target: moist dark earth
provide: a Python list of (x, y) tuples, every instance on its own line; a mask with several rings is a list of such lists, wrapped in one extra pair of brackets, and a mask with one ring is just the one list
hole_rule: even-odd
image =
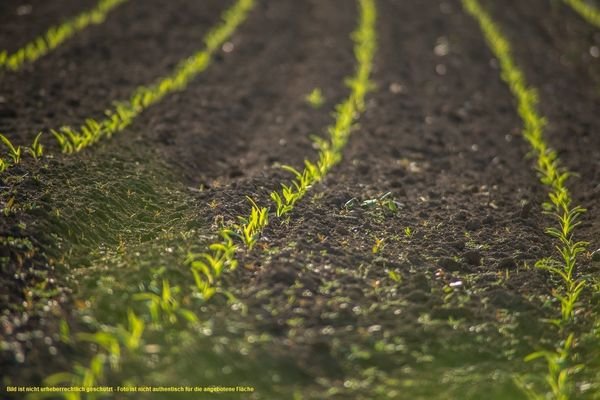
[[(354, 129), (341, 161), (283, 220), (274, 216), (253, 251), (241, 253), (237, 270), (226, 273), (219, 287), (236, 298), (219, 295), (204, 304), (187, 298), (200, 323), (147, 327), (142, 354), (124, 354), (119, 370), (107, 370), (101, 385), (245, 385), (257, 388), (252, 394), (218, 394), (217, 398), (292, 399), (526, 399), (514, 379), (522, 376), (544, 389), (545, 363), (522, 361), (529, 352), (556, 347), (561, 334), (545, 321), (561, 311), (551, 291), (560, 284), (533, 264), (555, 253), (555, 243), (543, 230), (554, 222), (541, 211), (547, 194), (537, 177), (513, 98), (477, 25), (456, 0), (377, 0), (378, 49), (366, 109)], [(3, 398), (22, 398), (4, 391), (4, 386), (41, 386), (45, 377), (89, 363), (97, 348), (61, 339), (61, 325), (68, 324), (71, 333), (92, 332), (127, 322), (126, 306), (145, 310), (134, 295), (145, 290), (158, 291), (164, 279), (183, 288), (193, 284), (183, 261), (189, 251), (200, 251), (213, 241), (220, 225), (234, 223), (251, 209), (246, 196), (267, 207), (270, 192), (293, 177), (280, 166), (303, 167), (303, 160), (316, 158), (310, 135), (325, 136), (335, 106), (350, 93), (344, 79), (352, 75), (355, 64), (351, 36), (359, 17), (355, 3), (348, 0), (260, 1), (223, 50), (184, 91), (171, 94), (142, 113), (129, 128), (76, 155), (62, 155), (48, 130), (102, 116), (113, 101), (127, 99), (133, 90), (170, 73), (180, 60), (202, 49), (202, 39), (232, 1), (129, 1), (113, 10), (103, 24), (87, 28), (21, 72), (0, 72), (0, 131), (17, 144), (28, 145), (41, 130), (47, 155), (37, 162), (28, 158), (0, 176), (3, 216), (0, 225), (0, 351)], [(577, 274), (592, 283), (582, 296), (572, 328), (577, 334), (574, 357), (587, 368), (574, 376), (576, 399), (600, 399), (599, 266), (591, 254), (600, 247), (600, 71), (598, 55), (600, 32), (558, 1), (482, 1), (511, 41), (515, 59), (540, 96), (540, 111), (548, 120), (547, 141), (575, 176), (568, 181), (575, 203), (587, 208), (576, 237), (591, 243), (579, 261)], [(0, 48), (14, 51), (52, 25), (93, 6), (94, 1), (31, 2), (30, 14), (16, 15), (24, 1), (4, 0), (0, 6)], [(326, 101), (314, 109), (304, 98), (319, 87)], [(374, 200), (387, 194), (398, 210)], [(139, 395), (109, 394), (108, 398), (147, 398)]]

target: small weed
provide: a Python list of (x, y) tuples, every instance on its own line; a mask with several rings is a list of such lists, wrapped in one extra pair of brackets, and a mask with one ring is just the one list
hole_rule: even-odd
[(346, 202), (344, 206), (347, 210), (349, 210), (357, 206), (364, 208), (372, 208), (376, 207), (394, 214), (398, 212), (402, 204), (394, 200), (391, 192), (388, 192), (378, 198), (368, 199), (361, 202), (357, 199), (353, 198)]
[(316, 88), (311, 91), (311, 93), (306, 96), (306, 100), (310, 106), (311, 105), (314, 108), (319, 108), (324, 104), (325, 100), (325, 99), (320, 88)]
[(381, 252), (385, 245), (385, 239), (381, 239), (375, 238), (375, 242), (372, 248), (372, 254), (378, 254)]

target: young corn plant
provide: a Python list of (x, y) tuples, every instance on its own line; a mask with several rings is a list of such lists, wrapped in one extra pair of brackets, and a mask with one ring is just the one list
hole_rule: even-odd
[(268, 224), (268, 208), (264, 207), (259, 207), (253, 199), (247, 196), (248, 201), (250, 202), (252, 207), (250, 215), (247, 217), (238, 217), (240, 224), (236, 226), (236, 234), (243, 242), (249, 250), (251, 250), (259, 238), (263, 230)]
[(171, 74), (150, 85), (137, 88), (128, 100), (116, 102), (111, 110), (105, 110), (105, 118), (100, 120), (88, 119), (77, 129), (66, 127), (51, 131), (64, 153), (71, 153), (80, 151), (104, 138), (109, 138), (116, 133), (125, 129), (147, 108), (159, 102), (166, 96), (174, 92), (184, 90), (194, 78), (208, 68), (214, 54), (244, 20), (255, 4), (255, 0), (238, 0), (231, 8), (225, 11), (222, 17), (222, 23), (213, 28), (204, 39), (205, 48), (180, 63)]
[[(562, 281), (562, 285), (553, 291), (553, 295), (561, 304), (561, 318), (550, 321), (560, 328), (560, 332), (564, 335), (569, 322), (574, 318), (576, 304), (586, 282), (575, 277), (577, 256), (586, 250), (587, 243), (575, 241), (573, 237), (574, 230), (579, 224), (578, 218), (586, 211), (578, 206), (573, 206), (566, 182), (571, 174), (565, 169), (560, 167), (556, 152), (550, 148), (546, 142), (543, 134), (546, 120), (538, 114), (538, 96), (535, 89), (528, 87), (523, 73), (512, 58), (511, 46), (493, 20), (481, 6), (478, 0), (463, 0), (464, 9), (477, 20), (492, 51), (499, 60), (503, 78), (518, 101), (518, 112), (524, 124), (523, 135), (531, 148), (531, 152), (536, 160), (536, 167), (541, 182), (548, 190), (548, 201), (543, 204), (544, 211), (551, 215), (557, 224), (546, 229), (546, 233), (556, 239), (558, 243), (556, 247), (560, 259), (550, 257), (537, 261), (536, 267), (549, 272)], [(573, 368), (567, 366), (572, 358), (572, 345), (576, 339), (571, 332), (565, 340), (565, 345), (557, 350), (537, 352), (531, 354), (525, 359), (532, 360), (543, 358), (546, 362), (550, 371), (546, 380), (555, 399), (570, 399), (568, 387), (573, 387), (570, 378), (584, 366)], [(532, 389), (527, 389), (526, 393), (532, 400), (545, 397)]]
[(13, 71), (19, 70), (27, 63), (31, 63), (44, 56), (80, 31), (91, 25), (97, 25), (103, 23), (108, 13), (127, 0), (100, 0), (95, 8), (84, 12), (76, 17), (61, 24), (50, 28), (45, 34), (36, 38), (12, 54), (9, 54), (5, 51), (0, 52), (0, 69), (5, 69)]
[[(128, 326), (106, 327), (101, 331), (94, 333), (79, 333), (75, 335), (74, 339), (82, 343), (90, 343), (96, 346), (98, 350), (87, 365), (78, 365), (74, 372), (61, 372), (46, 377), (43, 382), (45, 386), (61, 386), (90, 387), (97, 386), (104, 378), (107, 363), (114, 372), (119, 370), (122, 357), (124, 350), (133, 353), (138, 351), (143, 344), (142, 339), (146, 324), (130, 308), (127, 314)], [(67, 400), (81, 400), (81, 392), (65, 392), (60, 394)], [(94, 393), (87, 393), (85, 399), (96, 399)], [(65, 322), (61, 327), (61, 331), (70, 331)], [(35, 393), (27, 397), (34, 399), (40, 398)], [(73, 341), (69, 336), (69, 342)]]
[(221, 241), (214, 243), (209, 246), (209, 251), (204, 253), (189, 253), (185, 262), (186, 265), (190, 266), (194, 279), (196, 289), (200, 294), (203, 300), (207, 301), (215, 294), (217, 290), (215, 286), (216, 282), (220, 277), (222, 273), (225, 269), (234, 270), (237, 266), (237, 262), (235, 259), (235, 254), (237, 248), (232, 239), (233, 232), (223, 229), (220, 233)]
[(181, 289), (177, 286), (171, 286), (167, 280), (163, 280), (162, 285), (162, 291), (160, 295), (152, 292), (139, 293), (134, 296), (134, 300), (145, 301), (147, 302), (153, 324), (159, 325), (163, 322), (174, 324), (178, 322), (178, 318), (182, 317), (186, 320), (193, 323), (198, 321), (195, 314), (189, 310), (182, 307), (178, 299), (178, 295)]
[(383, 239), (375, 238), (375, 242), (372, 248), (372, 254), (374, 254), (375, 255), (380, 253), (383, 249), (385, 245), (385, 239)]
[[(581, 364), (570, 365), (571, 353), (571, 349), (573, 345), (574, 335), (570, 334), (561, 346), (553, 351), (540, 351), (529, 354), (524, 360), (528, 362), (539, 359), (545, 359), (548, 369), (546, 377), (546, 381), (551, 390), (552, 399), (559, 400), (568, 400), (572, 398), (573, 390), (573, 384), (570, 378), (575, 375), (585, 367)], [(544, 400), (548, 396), (542, 396), (523, 382), (518, 382), (519, 386), (526, 392), (529, 398), (539, 400)]]
[(39, 132), (34, 139), (31, 146), (26, 149), (29, 154), (37, 161), (38, 159), (42, 157), (44, 148), (40, 141), (43, 132)]
[(7, 147), (9, 151), (9, 155), (12, 160), (13, 165), (14, 164), (19, 164), (21, 160), (21, 148), (22, 147), (18, 146), (15, 147), (12, 143), (7, 137), (2, 134), (0, 134), (0, 141)]

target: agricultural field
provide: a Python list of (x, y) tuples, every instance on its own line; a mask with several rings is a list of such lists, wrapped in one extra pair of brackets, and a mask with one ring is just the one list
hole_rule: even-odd
[(1, 0), (0, 15), (0, 399), (377, 399), (600, 400), (600, 3), (594, 0), (91, 0)]

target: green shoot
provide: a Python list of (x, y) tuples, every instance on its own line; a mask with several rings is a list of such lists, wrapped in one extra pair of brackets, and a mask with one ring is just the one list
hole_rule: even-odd
[(146, 301), (151, 317), (153, 323), (159, 325), (164, 321), (174, 325), (177, 322), (179, 317), (182, 317), (190, 322), (197, 322), (197, 318), (194, 313), (180, 306), (177, 294), (182, 290), (177, 286), (171, 286), (167, 280), (163, 280), (162, 291), (160, 295), (152, 292), (139, 293), (134, 296), (134, 300)]
[[(527, 362), (542, 358), (546, 361), (548, 368), (546, 379), (551, 389), (552, 398), (558, 400), (568, 400), (572, 398), (573, 386), (569, 379), (573, 375), (577, 374), (584, 367), (581, 364), (569, 366), (571, 355), (571, 349), (573, 345), (574, 335), (570, 334), (564, 342), (562, 346), (553, 351), (540, 351), (529, 354), (524, 360)], [(533, 398), (541, 398), (533, 391), (526, 392)]]
[(397, 283), (401, 283), (402, 282), (402, 278), (399, 274), (392, 270), (388, 271), (388, 273), (389, 278)]
[[(127, 310), (128, 326), (119, 325), (115, 327), (104, 326), (102, 331), (94, 333), (78, 333), (74, 337), (70, 337), (66, 323), (61, 324), (61, 335), (67, 336), (70, 343), (74, 338), (79, 342), (95, 344), (99, 351), (94, 355), (88, 365), (77, 365), (74, 373), (62, 372), (51, 375), (44, 379), (43, 383), (48, 386), (84, 386), (89, 387), (96, 386), (105, 376), (104, 371), (107, 361), (113, 371), (119, 371), (121, 359), (124, 351), (134, 352), (138, 351), (142, 344), (142, 338), (145, 328), (144, 321), (131, 310)], [(80, 392), (64, 392), (64, 398), (68, 400), (81, 400)]]
[(40, 142), (40, 139), (42, 135), (42, 132), (39, 132), (34, 139), (34, 140), (31, 146), (26, 149), (29, 154), (36, 160), (37, 160), (43, 155), (43, 151), (44, 147)]
[(316, 109), (321, 107), (325, 101), (325, 99), (320, 88), (316, 88), (311, 91), (311, 93), (306, 96), (306, 100), (309, 105)]
[(9, 150), (9, 156), (11, 157), (13, 164), (19, 164), (21, 159), (21, 147), (19, 146), (15, 147), (7, 137), (2, 134), (0, 134), (0, 141), (2, 141)]
[(375, 238), (375, 242), (372, 248), (372, 252), (373, 254), (377, 254), (381, 252), (381, 251), (385, 245), (385, 239), (381, 239)]
[(388, 192), (383, 195), (379, 197), (365, 200), (361, 202), (355, 198), (350, 199), (349, 201), (345, 203), (344, 208), (349, 210), (354, 208), (358, 206), (365, 208), (371, 208), (378, 207), (384, 211), (388, 211), (392, 213), (397, 213), (400, 208), (401, 204), (395, 200), (394, 200), (391, 192)]
[(247, 196), (248, 201), (250, 202), (252, 207), (250, 215), (247, 217), (238, 217), (241, 223), (237, 228), (238, 235), (242, 240), (248, 249), (251, 250), (258, 239), (262, 231), (268, 224), (268, 209), (259, 207), (253, 199)]

